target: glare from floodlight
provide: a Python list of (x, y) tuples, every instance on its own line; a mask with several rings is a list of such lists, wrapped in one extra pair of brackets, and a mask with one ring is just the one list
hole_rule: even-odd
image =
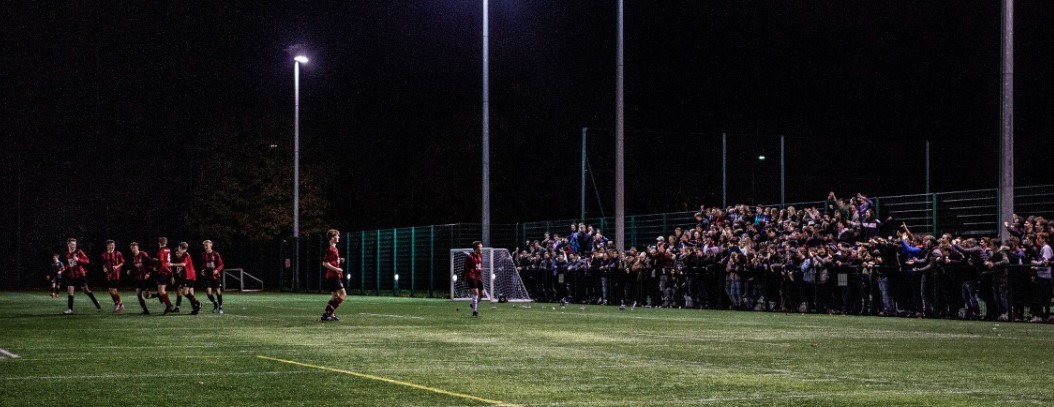
[(397, 281), (399, 280), (399, 275), (397, 274), (394, 275), (394, 280)]
[(307, 56), (299, 55), (294, 58), (294, 60), (297, 62), (302, 63), (306, 63), (310, 60), (306, 57)]
[(457, 275), (452, 275), (452, 281), (456, 282), (457, 280)]
[(764, 161), (766, 158), (767, 157), (763, 155), (759, 155), (758, 158), (758, 160)]

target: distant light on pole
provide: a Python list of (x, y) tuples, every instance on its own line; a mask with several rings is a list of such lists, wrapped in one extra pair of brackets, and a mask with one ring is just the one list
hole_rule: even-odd
[(299, 55), (294, 58), (294, 60), (297, 62), (301, 63), (305, 63), (309, 62), (309, 60), (306, 56), (300, 55)]
[(758, 160), (764, 161), (766, 158), (767, 157), (763, 155), (759, 155), (758, 158)]

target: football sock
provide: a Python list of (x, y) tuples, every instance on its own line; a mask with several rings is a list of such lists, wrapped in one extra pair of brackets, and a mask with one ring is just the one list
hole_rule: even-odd
[(113, 295), (115, 304), (120, 305), (122, 302), (119, 294), (115, 294)]
[(140, 296), (138, 298), (139, 303), (141, 307), (144, 311), (148, 311), (146, 303), (144, 299)]
[(94, 292), (88, 292), (86, 293), (91, 300), (97, 308), (100, 308), (101, 306), (96, 298), (93, 293)]
[(325, 313), (331, 314), (336, 311), (335, 310), (343, 301), (344, 300), (339, 297), (330, 300), (327, 305)]
[(160, 296), (161, 300), (166, 306), (167, 307), (171, 308), (172, 307), (172, 303), (167, 293), (164, 294)]
[(181, 306), (183, 296), (179, 294), (177, 294), (177, 298), (175, 306), (177, 307)]
[(207, 294), (207, 296), (210, 301), (214, 306), (218, 306), (218, 305), (214, 296), (215, 295), (209, 294)]
[(478, 301), (479, 300), (477, 296), (473, 296), (472, 299), (471, 303), (471, 307), (473, 311), (477, 311)]
[(199, 307), (200, 303), (196, 300), (196, 298), (193, 294), (189, 294), (185, 297), (187, 297), (193, 307)]
[(219, 306), (222, 307), (223, 305), (222, 293), (217, 293), (216, 295)]
[(67, 308), (71, 310), (72, 310), (73, 307), (74, 297), (73, 295), (68, 295), (67, 302)]

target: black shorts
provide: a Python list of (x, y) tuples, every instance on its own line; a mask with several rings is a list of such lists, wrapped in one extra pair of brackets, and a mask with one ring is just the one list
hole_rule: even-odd
[(78, 288), (85, 287), (87, 286), (87, 282), (85, 277), (81, 277), (77, 278), (66, 279), (66, 286), (72, 286)]
[(208, 288), (216, 289), (221, 288), (219, 279), (206, 278), (199, 280), (199, 284), (201, 287)]
[(62, 278), (57, 276), (53, 276), (51, 280), (51, 283), (55, 285), (56, 287), (60, 287), (63, 286), (63, 282)]
[(196, 288), (196, 279), (190, 280), (182, 279), (184, 280), (177, 281), (177, 286), (181, 288)]
[(172, 274), (163, 274), (159, 273), (155, 275), (154, 279), (157, 286), (165, 285), (166, 286), (173, 286), (172, 278)]
[(120, 287), (120, 280), (118, 279), (107, 279), (107, 288), (112, 289), (119, 289)]
[(338, 291), (345, 288), (342, 279), (338, 278), (330, 278), (323, 281), (323, 286), (327, 291), (334, 292)]
[(143, 291), (148, 291), (156, 287), (156, 282), (149, 279), (143, 279), (141, 278), (136, 280), (136, 288)]
[(466, 287), (466, 288), (471, 289), (470, 290), (474, 288), (479, 290), (482, 292), (484, 288), (483, 282), (481, 280), (469, 279), (465, 281)]

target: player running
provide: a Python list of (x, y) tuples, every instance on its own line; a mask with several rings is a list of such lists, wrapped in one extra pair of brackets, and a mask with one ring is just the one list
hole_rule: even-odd
[(64, 314), (73, 314), (74, 291), (77, 287), (81, 287), (84, 293), (91, 299), (98, 311), (102, 308), (87, 284), (85, 265), (90, 264), (88, 256), (81, 250), (77, 248), (77, 240), (74, 238), (68, 238), (67, 243), (68, 251), (66, 255), (67, 261), (65, 268), (66, 283), (68, 295), (67, 304), (67, 309)]
[(334, 312), (346, 298), (346, 291), (342, 281), (343, 274), (343, 270), (340, 266), (345, 260), (339, 257), (339, 253), (336, 246), (339, 241), (339, 231), (331, 228), (327, 233), (329, 240), (329, 248), (324, 256), (322, 264), (325, 269), (325, 286), (331, 291), (332, 295), (324, 312), (321, 317), (321, 321), (340, 321)]
[(166, 307), (163, 313), (163, 315), (173, 312), (173, 306), (166, 290), (167, 286), (172, 282), (171, 257), (171, 252), (167, 245), (167, 237), (160, 237), (158, 241), (159, 249), (156, 257), (157, 267), (156, 283), (157, 285), (157, 293)]
[(189, 246), (187, 242), (179, 242), (175, 255), (175, 262), (171, 263), (172, 266), (183, 270), (181, 283), (178, 287), (180, 295), (185, 296), (190, 302), (192, 306), (192, 310), (191, 315), (197, 315), (203, 305), (194, 297), (194, 290), (197, 276), (191, 256), (187, 250)]
[[(224, 264), (222, 258), (219, 253), (213, 250), (213, 244), (211, 240), (202, 241), (204, 246), (202, 274), (203, 272), (203, 282), (206, 289), (208, 299), (213, 303), (213, 313), (223, 314), (222, 286), (220, 283), (221, 273), (224, 268)], [(215, 296), (212, 294), (215, 290)]]
[(58, 299), (58, 292), (62, 284), (62, 274), (64, 267), (59, 254), (53, 254), (50, 266), (50, 272), (47, 278), (51, 285), (51, 299)]
[(471, 304), (473, 317), (478, 316), (478, 305), (483, 289), (482, 272), (482, 242), (476, 241), (472, 243), (473, 252), (468, 255), (465, 262), (465, 267), (464, 274), (466, 278), (465, 284), (468, 286), (472, 293)]
[(153, 282), (151, 279), (151, 264), (152, 260), (146, 252), (140, 250), (137, 242), (131, 242), (129, 248), (130, 248), (131, 262), (132, 266), (127, 273), (134, 272), (136, 281), (136, 295), (139, 303), (142, 309), (141, 315), (149, 315), (150, 313), (146, 304), (146, 300), (151, 298), (150, 293), (151, 286)]
[(115, 250), (115, 242), (112, 240), (106, 240), (106, 251), (102, 254), (103, 268), (107, 281), (108, 290), (114, 303), (114, 307), (113, 312), (118, 313), (123, 312), (124, 306), (119, 296), (120, 278), (120, 269), (125, 265), (125, 260), (122, 253)]

